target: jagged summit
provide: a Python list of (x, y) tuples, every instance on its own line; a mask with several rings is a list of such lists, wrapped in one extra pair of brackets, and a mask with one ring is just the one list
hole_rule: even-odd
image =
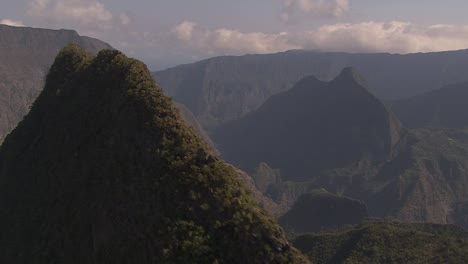
[(103, 50), (94, 58), (76, 45), (68, 45), (57, 57), (47, 77), (45, 88), (26, 117), (6, 139), (0, 151), (0, 263), (257, 263), (263, 261), (270, 263), (300, 263), (306, 260), (288, 244), (279, 226), (258, 208), (237, 178), (234, 170), (211, 155), (205, 143), (181, 121), (171, 102), (154, 82), (145, 65), (114, 50)]
[(340, 77), (330, 82), (322, 82), (313, 77), (307, 77), (299, 81), (289, 91), (281, 93), (272, 97), (257, 110), (243, 118), (221, 127), (214, 133), (213, 138), (224, 158), (242, 169), (252, 172), (258, 164), (265, 162), (273, 167), (281, 170), (281, 174), (287, 179), (308, 180), (317, 178), (320, 173), (325, 170), (350, 166), (363, 159), (373, 162), (384, 160), (389, 156), (400, 135), (400, 123), (394, 116), (376, 97), (356, 83), (358, 76), (355, 71), (350, 68), (344, 70)]
[(358, 72), (356, 68), (352, 67), (345, 67), (341, 72), (334, 80), (334, 82), (343, 82), (348, 84), (349, 86), (352, 82), (366, 89), (368, 88), (368, 84), (365, 78)]

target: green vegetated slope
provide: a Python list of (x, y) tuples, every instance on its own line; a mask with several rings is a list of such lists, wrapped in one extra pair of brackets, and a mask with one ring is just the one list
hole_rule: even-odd
[(468, 232), (458, 227), (447, 225), (423, 224), (406, 224), (381, 222), (364, 224), (353, 228), (334, 232), (310, 234), (297, 237), (294, 241), (294, 245), (305, 253), (315, 263), (439, 263), (451, 263), (455, 264), (468, 262)]
[[(261, 180), (260, 188), (278, 204), (290, 208), (302, 194), (321, 188), (338, 195), (360, 200), (367, 204), (370, 215), (380, 217), (392, 216), (406, 222), (421, 222), (450, 223), (468, 226), (468, 141), (467, 132), (462, 130), (432, 129), (409, 130), (402, 128), (394, 114), (366, 89), (366, 83), (353, 69), (347, 69), (336, 79), (326, 84), (312, 77), (304, 78), (290, 90), (272, 97), (262, 107), (243, 118), (225, 125), (216, 130), (213, 138), (225, 159)], [(282, 176), (256, 176), (256, 166), (265, 162)]]
[(0, 151), (0, 262), (5, 263), (302, 263), (306, 260), (286, 241), (282, 229), (258, 207), (237, 177), (235, 171), (212, 155), (203, 141), (181, 121), (171, 102), (156, 85), (144, 64), (126, 57), (118, 51), (103, 50), (94, 58), (77, 46), (71, 44), (60, 52), (48, 74), (45, 87), (27, 116), (6, 139)]
[(249, 55), (237, 57), (229, 56), (218, 57), (172, 68), (154, 73), (154, 77), (164, 88), (167, 94), (186, 106), (194, 113), (208, 132), (220, 125), (244, 116), (259, 107), (274, 94), (288, 90), (299, 80), (306, 76), (315, 76), (321, 80), (328, 81), (334, 79), (344, 67), (353, 66), (367, 79), (374, 92), (379, 98), (388, 99), (404, 98), (437, 89), (450, 83), (467, 81), (468, 57), (468, 50), (444, 52), (409, 54), (405, 55), (393, 54), (361, 54), (333, 53), (297, 50), (274, 54), (258, 55)]
[(468, 82), (463, 82), (449, 85), (440, 89), (405, 99), (390, 101), (389, 104), (395, 113), (405, 126), (413, 128), (429, 127), (444, 128), (456, 128), (461, 129), (468, 128), (468, 104), (466, 100), (468, 97)]
[(374, 214), (381, 216), (390, 214), (405, 222), (418, 222), (449, 223), (468, 227), (468, 131), (448, 129), (414, 129), (409, 132), (401, 142), (401, 148), (392, 160), (384, 164), (369, 186), (373, 194), (369, 199), (368, 203)]
[(75, 31), (69, 30), (57, 30), (41, 29), (22, 27), (15, 27), (4, 25), (0, 25), (0, 144), (8, 133), (15, 128), (17, 124), (27, 113), (31, 104), (39, 94), (43, 87), (46, 74), (59, 51), (66, 45), (70, 43), (76, 43), (92, 53), (96, 53), (103, 48), (111, 48), (110, 45), (96, 39), (80, 36)]
[(197, 134), (201, 136), (204, 141), (208, 144), (216, 155), (220, 154), (216, 147), (214, 143), (211, 139), (208, 134), (198, 121), (194, 114), (186, 107), (183, 105), (179, 103), (175, 102), (173, 102), (174, 106), (178, 109), (182, 118), (186, 123), (187, 124), (191, 126)]

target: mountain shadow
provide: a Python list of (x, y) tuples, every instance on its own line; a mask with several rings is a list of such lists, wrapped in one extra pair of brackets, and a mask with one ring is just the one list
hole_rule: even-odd
[(231, 122), (215, 131), (213, 138), (224, 158), (235, 165), (250, 172), (260, 163), (265, 162), (272, 167), (280, 169), (283, 180), (308, 180), (318, 177), (322, 171), (350, 166), (365, 159), (370, 163), (376, 163), (387, 159), (400, 136), (400, 123), (384, 105), (366, 89), (364, 79), (352, 68), (346, 68), (336, 79), (327, 83), (312, 77), (307, 77), (299, 81), (291, 90), (274, 96), (258, 109), (240, 120)]
[(286, 230), (296, 233), (306, 233), (339, 228), (348, 225), (354, 225), (362, 223), (368, 215), (367, 208), (365, 204), (359, 201), (345, 197), (340, 197), (322, 189), (303, 194), (298, 199), (292, 208), (284, 215), (280, 217), (279, 222)]

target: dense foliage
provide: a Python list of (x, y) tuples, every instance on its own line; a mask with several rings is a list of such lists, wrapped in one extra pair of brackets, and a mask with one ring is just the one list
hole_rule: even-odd
[(468, 232), (459, 228), (452, 226), (425, 224), (405, 224), (381, 222), (360, 225), (354, 228), (334, 232), (304, 235), (295, 239), (294, 245), (307, 254), (311, 261), (315, 263), (437, 263), (466, 263), (468, 259)]
[(144, 63), (128, 58), (117, 51), (103, 50), (94, 58), (77, 46), (71, 45), (63, 49), (57, 57), (48, 75), (45, 87), (29, 114), (6, 139), (0, 150), (0, 263), (11, 263), (298, 263), (306, 261), (288, 244), (280, 227), (257, 206), (238, 179), (234, 170), (213, 156), (204, 142), (181, 121), (171, 102), (156, 85)]

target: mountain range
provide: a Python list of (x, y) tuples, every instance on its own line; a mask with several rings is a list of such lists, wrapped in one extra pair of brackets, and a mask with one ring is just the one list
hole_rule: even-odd
[[(314, 263), (468, 263), (468, 236), (463, 227), (468, 227), (468, 136), (465, 97), (468, 86), (464, 74), (468, 51), (400, 55), (392, 54), (357, 54), (292, 51), (277, 54), (214, 58), (151, 74), (143, 63), (129, 58), (102, 41), (80, 36), (75, 31), (0, 26), (0, 135), (5, 139), (0, 152), (0, 263), (308, 263), (297, 247)], [(21, 120), (34, 100), (31, 111)]]
[(449, 84), (468, 81), (466, 73), (468, 69), (468, 50), (442, 52), (407, 54), (407, 55), (379, 53), (375, 54), (341, 53), (295, 50), (275, 54), (216, 57), (190, 64), (183, 65), (153, 73), (155, 79), (175, 101), (183, 104), (193, 112), (205, 129), (209, 132), (220, 125), (244, 116), (248, 113), (259, 108), (270, 96), (288, 90), (299, 80), (307, 76), (314, 76), (320, 80), (327, 81), (333, 80), (343, 68), (351, 66), (356, 68), (367, 80), (372, 91), (378, 98), (386, 100), (401, 99), (437, 89)]
[(276, 202), (290, 209), (300, 196), (313, 190), (323, 188), (332, 193), (364, 201), (368, 208), (370, 217), (394, 217), (405, 222), (449, 223), (467, 226), (468, 206), (468, 132), (461, 130), (439, 129), (409, 129), (402, 127), (395, 115), (379, 99), (372, 95), (365, 80), (352, 68), (345, 68), (337, 78), (329, 82), (323, 82), (313, 77), (305, 77), (289, 90), (271, 97), (258, 109), (240, 119), (219, 127), (212, 136), (223, 158), (258, 178), (255, 168), (264, 162), (281, 175), (270, 177), (262, 176), (259, 188)]

